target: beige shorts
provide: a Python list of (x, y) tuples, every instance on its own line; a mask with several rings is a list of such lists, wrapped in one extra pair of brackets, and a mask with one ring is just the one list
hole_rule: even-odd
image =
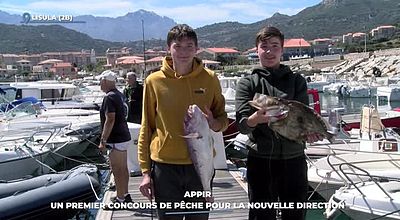
[(128, 142), (116, 143), (105, 143), (108, 145), (112, 147), (112, 149), (114, 149), (120, 151), (127, 151), (127, 150), (129, 146), (130, 141), (126, 141)]

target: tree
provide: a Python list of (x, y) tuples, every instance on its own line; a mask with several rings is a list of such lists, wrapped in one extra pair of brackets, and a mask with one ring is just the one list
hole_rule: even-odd
[(234, 64), (239, 65), (249, 65), (250, 63), (250, 62), (247, 57), (248, 56), (239, 56), (234, 62)]
[(104, 71), (105, 70), (104, 65), (106, 65), (106, 62), (104, 61), (101, 61), (97, 62), (95, 67), (94, 70), (95, 72), (100, 73)]
[(86, 65), (85, 70), (88, 72), (92, 72), (95, 68), (95, 66), (94, 65), (90, 63), (91, 64)]

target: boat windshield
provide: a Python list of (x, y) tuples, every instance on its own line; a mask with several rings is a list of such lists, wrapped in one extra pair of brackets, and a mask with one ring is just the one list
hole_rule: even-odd
[(8, 120), (12, 120), (18, 118), (25, 117), (27, 116), (40, 114), (41, 109), (40, 104), (41, 103), (34, 103), (34, 104), (31, 102), (24, 102), (20, 104), (19, 104), (12, 109), (4, 113), (5, 119)]

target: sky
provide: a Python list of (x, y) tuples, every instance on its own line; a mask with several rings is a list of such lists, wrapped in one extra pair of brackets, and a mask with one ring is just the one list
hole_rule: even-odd
[(33, 14), (44, 15), (70, 15), (74, 16), (81, 15), (89, 15), (111, 17), (123, 16), (130, 12), (134, 12), (141, 9), (154, 12), (161, 16), (166, 16), (174, 20), (178, 23), (185, 23), (195, 28), (211, 24), (228, 21), (235, 21), (246, 24), (253, 23), (270, 17), (277, 12), (288, 15), (293, 15), (306, 8), (320, 3), (323, 0), (201, 0), (176, 0), (172, 1), (168, 0), (0, 0), (0, 10), (13, 14), (21, 15), (26, 12)]

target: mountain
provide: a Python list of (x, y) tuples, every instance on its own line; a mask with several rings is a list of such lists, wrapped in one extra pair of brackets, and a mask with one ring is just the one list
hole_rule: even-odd
[(86, 35), (73, 30), (68, 29), (58, 25), (42, 25), (38, 26), (24, 25), (14, 25), (0, 24), (0, 30), (2, 30), (0, 36), (0, 54), (5, 53), (18, 53), (18, 54), (26, 52), (33, 53), (64, 51), (80, 51), (83, 49), (95, 49), (96, 53), (104, 54), (108, 47), (121, 46), (123, 45), (120, 43), (114, 43), (102, 40), (95, 40)]
[(0, 23), (7, 24), (20, 24), (20, 23), (22, 20), (22, 16), (17, 15), (13, 15), (9, 14), (6, 12), (4, 12), (0, 10)]
[[(144, 26), (145, 39), (166, 39), (166, 34), (170, 29), (170, 28), (176, 25), (176, 22), (170, 18), (157, 15), (153, 12), (142, 10), (140, 10), (135, 12), (126, 14), (126, 15), (114, 18), (106, 17), (99, 17), (88, 15), (77, 16), (73, 17), (74, 21), (81, 21), (85, 23), (68, 23), (58, 24), (67, 28), (84, 33), (95, 39), (100, 39), (117, 42), (125, 42), (138, 40), (142, 40), (143, 35), (142, 28), (142, 19)], [(0, 23), (20, 25), (23, 16), (15, 15), (11, 15), (5, 12), (0, 11)]]
[(255, 46), (255, 35), (262, 27), (270, 25), (275, 26), (281, 29), (287, 38), (303, 37), (308, 40), (329, 37), (336, 35), (341, 35), (350, 32), (364, 32), (381, 25), (400, 24), (400, 4), (399, 0), (325, 0), (314, 6), (305, 9), (295, 15), (291, 16), (284, 15), (277, 13), (271, 17), (261, 21), (247, 25), (238, 23), (230, 26), (225, 23), (227, 22), (210, 25), (197, 29), (199, 35), (199, 39), (203, 44), (204, 47), (217, 47), (224, 46), (237, 47), (240, 49), (247, 49)]
[[(59, 51), (67, 51), (85, 49), (95, 49), (97, 54), (104, 54), (107, 47), (116, 47), (127, 46), (139, 53), (143, 50), (141, 20), (144, 19), (145, 38), (153, 40), (146, 41), (146, 49), (158, 46), (166, 46), (165, 38), (169, 29), (176, 24), (172, 19), (159, 16), (152, 12), (140, 10), (117, 18), (95, 17), (90, 15), (74, 17), (74, 20), (86, 21), (86, 24), (65, 24), (66, 27), (87, 33), (83, 34), (57, 25), (20, 25), (21, 16), (0, 12), (0, 23), (12, 23), (17, 25), (0, 25), (0, 53), (20, 53), (26, 49), (32, 52)], [(280, 28), (287, 38), (303, 37), (307, 40), (329, 37), (336, 35), (340, 35), (350, 32), (364, 32), (381, 25), (400, 25), (400, 0), (323, 0), (321, 3), (303, 10), (295, 15), (291, 16), (275, 13), (272, 17), (250, 24), (244, 24), (236, 22), (223, 22), (205, 26), (195, 29), (198, 35), (200, 47), (235, 47), (242, 51), (255, 46), (255, 35), (263, 27), (270, 25)], [(119, 41), (127, 43), (114, 43), (103, 40), (95, 40), (91, 38), (107, 39), (111, 41)]]
[[(102, 40), (94, 39), (87, 35), (58, 25), (40, 25), (36, 26), (28, 25), (14, 25), (0, 24), (0, 28), (1, 32), (0, 37), (0, 54), (13, 53), (19, 54), (27, 52), (31, 54), (47, 52), (81, 51), (83, 49), (94, 49), (97, 55), (104, 55), (108, 48), (119, 48), (126, 47), (131, 48), (133, 53), (143, 53), (143, 41), (117, 42), (113, 42)], [(165, 47), (167, 41), (158, 39), (153, 39), (145, 41), (146, 48)]]

